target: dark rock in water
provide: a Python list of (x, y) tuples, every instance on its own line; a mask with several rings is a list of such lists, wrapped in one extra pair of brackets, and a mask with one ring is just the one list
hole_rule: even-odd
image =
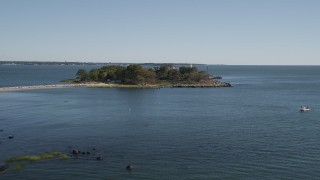
[(226, 87), (231, 87), (233, 86), (229, 83), (226, 83)]
[(129, 165), (125, 168), (130, 171), (133, 169), (133, 166), (131, 165)]
[(3, 132), (5, 130), (1, 129), (0, 128), (0, 132)]
[(99, 161), (102, 160), (104, 159), (101, 157), (98, 157), (95, 159)]
[(90, 154), (90, 152), (86, 152), (86, 154)]
[(0, 168), (0, 173), (3, 172), (8, 169), (8, 165), (1, 165)]
[(9, 139), (13, 139), (15, 137), (13, 135), (9, 135), (8, 137)]
[(79, 150), (72, 150), (72, 154), (77, 155), (81, 153)]
[(95, 148), (91, 149), (95, 151), (97, 149)]
[(87, 152), (82, 152), (83, 155), (87, 154), (85, 153)]

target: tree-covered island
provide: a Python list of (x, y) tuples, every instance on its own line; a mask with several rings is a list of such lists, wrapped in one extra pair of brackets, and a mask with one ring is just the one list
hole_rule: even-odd
[(161, 87), (228, 87), (232, 86), (229, 83), (221, 82), (215, 79), (205, 71), (200, 71), (195, 67), (185, 67), (185, 66), (178, 68), (168, 65), (166, 65), (159, 67), (147, 69), (144, 68), (140, 65), (134, 64), (126, 67), (120, 66), (105, 66), (101, 68), (97, 68), (87, 71), (83, 69), (79, 69), (73, 82), (78, 83), (97, 83), (110, 84), (117, 85), (113, 87), (156, 87), (154, 88)]

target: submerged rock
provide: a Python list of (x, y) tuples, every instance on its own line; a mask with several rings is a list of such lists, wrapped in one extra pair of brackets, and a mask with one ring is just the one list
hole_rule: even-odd
[(9, 139), (13, 139), (15, 137), (13, 135), (9, 135), (8, 138)]
[(130, 171), (133, 169), (133, 166), (131, 165), (129, 165), (125, 168)]
[(97, 156), (96, 160), (100, 161), (104, 159), (102, 157), (98, 157)]
[(79, 150), (74, 150), (76, 149), (72, 150), (72, 154), (77, 155), (81, 153), (81, 151)]
[(0, 173), (1, 173), (5, 172), (8, 168), (8, 165), (1, 165), (0, 168)]

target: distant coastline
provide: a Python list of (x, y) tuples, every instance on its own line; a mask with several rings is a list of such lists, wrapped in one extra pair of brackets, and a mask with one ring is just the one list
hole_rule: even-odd
[(86, 65), (107, 66), (115, 65), (120, 66), (127, 66), (132, 64), (136, 64), (144, 66), (160, 66), (167, 65), (171, 64), (177, 66), (188, 66), (191, 64), (195, 66), (204, 66), (207, 64), (189, 63), (137, 63), (117, 62), (84, 62), (66, 61), (62, 62), (56, 61), (0, 61), (0, 65), (58, 65), (65, 66), (63, 65), (70, 66), (82, 66)]

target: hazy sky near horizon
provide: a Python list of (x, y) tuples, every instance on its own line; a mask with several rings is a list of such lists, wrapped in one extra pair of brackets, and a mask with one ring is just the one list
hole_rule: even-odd
[(320, 0), (314, 0), (0, 0), (0, 61), (15, 60), (54, 61), (117, 62), (177, 62), (215, 64), (235, 64), (244, 65), (248, 64), (265, 65), (320, 65)]

